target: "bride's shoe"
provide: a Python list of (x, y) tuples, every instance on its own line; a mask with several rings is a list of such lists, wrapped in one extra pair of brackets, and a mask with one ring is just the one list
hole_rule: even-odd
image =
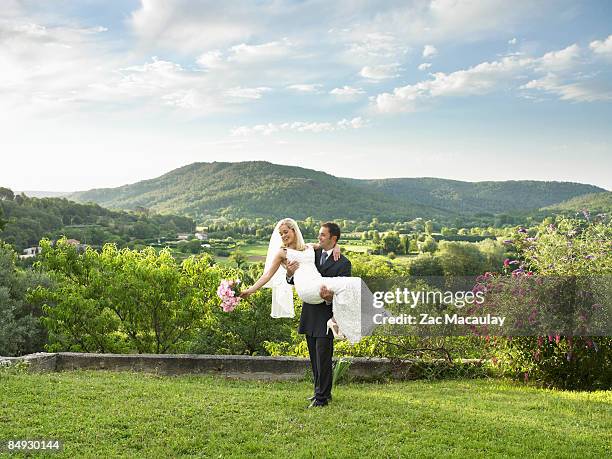
[(340, 339), (344, 339), (345, 337), (340, 330), (338, 325), (334, 318), (330, 318), (327, 322), (327, 334), (331, 330), (334, 336), (334, 338)]

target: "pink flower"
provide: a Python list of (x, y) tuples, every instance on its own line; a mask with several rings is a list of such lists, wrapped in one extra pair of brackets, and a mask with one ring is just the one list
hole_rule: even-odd
[(238, 293), (233, 289), (241, 282), (238, 280), (222, 280), (217, 290), (217, 295), (221, 300), (222, 303), (221, 306), (224, 312), (229, 312), (233, 311), (240, 301), (241, 298), (236, 295)]

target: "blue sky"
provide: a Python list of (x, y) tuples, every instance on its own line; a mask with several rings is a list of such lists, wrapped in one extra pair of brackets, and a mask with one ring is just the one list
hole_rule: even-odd
[(430, 176), (472, 181), (523, 179), (576, 181), (612, 189), (612, 26), (612, 1), (582, 1), (420, 0), (396, 2), (334, 1), (260, 1), (228, 2), (173, 0), (112, 1), (4, 1), (0, 17), (0, 120), (2, 124), (0, 184), (18, 190), (68, 191), (120, 185), (154, 177), (191, 162), (264, 160), (322, 170), (338, 176), (365, 178)]

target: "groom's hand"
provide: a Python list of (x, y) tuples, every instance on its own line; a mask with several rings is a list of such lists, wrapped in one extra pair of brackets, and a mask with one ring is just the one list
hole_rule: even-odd
[(298, 262), (294, 260), (288, 263), (286, 269), (286, 275), (289, 279), (293, 277), (295, 272), (299, 267), (299, 262)]
[(333, 291), (329, 290), (324, 284), (320, 289), (319, 295), (327, 304), (331, 304), (333, 300), (333, 295), (334, 295)]

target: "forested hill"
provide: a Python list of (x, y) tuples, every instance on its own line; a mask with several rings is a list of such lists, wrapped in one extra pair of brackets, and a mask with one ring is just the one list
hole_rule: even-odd
[(36, 246), (43, 237), (55, 239), (65, 236), (92, 245), (100, 245), (106, 242), (114, 242), (122, 247), (136, 239), (156, 238), (163, 236), (175, 238), (178, 232), (194, 232), (195, 222), (187, 217), (171, 215), (155, 215), (143, 209), (138, 209), (134, 212), (112, 211), (95, 204), (79, 204), (63, 198), (34, 198), (23, 195), (14, 195), (10, 189), (0, 187), (0, 221), (6, 221), (4, 230), (0, 224), (0, 240), (12, 244), (19, 252), (27, 247)]
[(113, 189), (97, 189), (73, 194), (68, 198), (80, 201), (92, 201), (109, 208), (130, 209), (141, 206), (162, 212), (182, 213), (191, 216), (218, 215), (280, 218), (286, 216), (300, 219), (312, 216), (323, 219), (341, 218), (368, 219), (384, 216), (397, 219), (403, 219), (426, 215), (445, 216), (453, 213), (389, 197), (383, 193), (360, 188), (346, 180), (321, 172), (298, 167), (277, 165), (266, 162), (216, 163), (195, 163), (172, 171), (160, 177)]
[(600, 213), (598, 212), (608, 213), (612, 212), (612, 192), (602, 192), (600, 193), (595, 193), (579, 196), (557, 204), (547, 207), (543, 210), (577, 212), (587, 209), (590, 213)]
[(178, 213), (196, 217), (211, 215), (278, 217), (289, 216), (300, 218), (311, 216), (318, 218), (343, 218), (368, 220), (374, 217), (394, 219), (429, 218), (451, 218), (456, 215), (467, 215), (484, 212), (491, 213), (534, 210), (586, 194), (606, 191), (596, 186), (564, 182), (517, 181), (475, 183), (431, 178), (410, 178), (363, 180), (335, 177), (326, 173), (298, 167), (277, 165), (267, 162), (257, 161), (233, 163), (195, 163), (172, 171), (157, 178), (115, 188), (97, 189), (72, 194), (68, 198), (83, 202), (92, 201), (109, 208), (132, 209), (141, 206), (160, 212)]
[(467, 182), (435, 178), (393, 178), (391, 179), (365, 180), (347, 180), (364, 189), (373, 190), (380, 192), (388, 196), (402, 200), (413, 200), (423, 205), (451, 210), (464, 214), (488, 212), (495, 213), (518, 211), (528, 211), (559, 203), (575, 197), (591, 193), (606, 191), (595, 186), (569, 182), (556, 182), (522, 180), (518, 181), (499, 181)]

